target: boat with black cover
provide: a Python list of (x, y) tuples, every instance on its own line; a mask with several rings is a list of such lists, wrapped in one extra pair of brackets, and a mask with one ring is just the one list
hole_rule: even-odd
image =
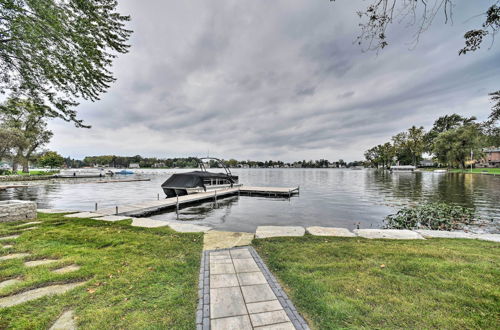
[[(167, 198), (197, 193), (202, 192), (206, 192), (212, 190), (230, 188), (238, 186), (238, 176), (232, 175), (231, 171), (224, 164), (221, 160), (214, 158), (202, 158), (198, 160), (200, 171), (195, 171), (184, 173), (178, 173), (174, 174), (164, 182), (161, 186), (167, 197)], [(225, 171), (225, 173), (218, 173), (208, 172), (202, 160), (215, 160)]]

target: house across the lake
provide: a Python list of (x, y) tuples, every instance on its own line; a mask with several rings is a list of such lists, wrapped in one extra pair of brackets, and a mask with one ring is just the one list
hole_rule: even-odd
[(129, 168), (136, 168), (136, 169), (140, 168), (140, 167), (139, 163), (130, 163), (129, 166)]
[(481, 167), (495, 167), (499, 168), (500, 166), (500, 148), (492, 148), (484, 150), (485, 156), (478, 165)]

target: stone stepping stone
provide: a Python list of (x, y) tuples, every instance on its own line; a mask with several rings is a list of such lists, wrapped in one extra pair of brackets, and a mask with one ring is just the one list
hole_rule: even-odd
[(0, 289), (4, 289), (5, 288), (21, 282), (22, 282), (21, 280), (17, 279), (11, 279), (7, 280), (0, 282)]
[(107, 215), (109, 216), (104, 216), (100, 217), (92, 218), (94, 220), (111, 221), (111, 222), (118, 221), (126, 220), (131, 219), (131, 217), (123, 216)]
[(0, 261), (15, 259), (22, 258), (32, 255), (29, 253), (14, 253), (16, 254), (11, 254), (2, 256), (0, 257)]
[(3, 245), (2, 248), (7, 249), (11, 248), (14, 246), (12, 245)]
[(0, 241), (9, 240), (16, 239), (21, 235), (9, 235), (11, 236), (6, 236), (0, 237)]
[(133, 218), (132, 224), (130, 225), (137, 227), (153, 228), (160, 227), (164, 227), (169, 225), (169, 223), (164, 221), (153, 220), (148, 218)]
[(77, 328), (74, 316), (74, 311), (70, 310), (63, 313), (49, 329), (50, 330), (76, 330)]
[(204, 226), (200, 225), (191, 224), (175, 223), (172, 223), (168, 224), (170, 228), (178, 232), (186, 233), (205, 232), (211, 230), (211, 227)]
[(0, 298), (0, 308), (15, 306), (23, 303), (43, 297), (58, 294), (62, 294), (70, 290), (83, 285), (87, 282), (76, 282), (78, 283), (61, 284), (48, 286), (31, 290), (17, 294), (2, 298)]
[(16, 226), (17, 227), (19, 227), (28, 225), (39, 224), (43, 222), (39, 221), (33, 221), (31, 222), (23, 223)]
[(71, 265), (64, 267), (53, 270), (52, 272), (58, 274), (64, 274), (69, 272), (73, 272), (79, 270), (80, 268), (80, 266), (76, 265)]
[(345, 228), (322, 227), (318, 226), (310, 226), (312, 227), (307, 227), (306, 230), (309, 234), (316, 236), (323, 236), (344, 237), (356, 237), (356, 235), (347, 229)]
[(255, 237), (258, 238), (282, 237), (297, 237), (305, 235), (305, 228), (298, 226), (258, 226)]
[(52, 214), (70, 213), (77, 213), (78, 211), (71, 210), (55, 209), (37, 209), (37, 212), (41, 213)]
[(105, 214), (96, 213), (92, 212), (79, 212), (81, 213), (76, 213), (64, 215), (65, 218), (92, 218), (105, 216)]
[(238, 246), (243, 246), (250, 245), (255, 235), (253, 233), (235, 232), (226, 232), (213, 230), (209, 230), (204, 236), (204, 250), (212, 250), (219, 249), (230, 248)]
[(23, 231), (28, 231), (33, 230), (38, 228), (40, 227), (30, 227), (21, 229), (19, 230)]
[(40, 259), (42, 260), (38, 260), (28, 261), (23, 264), (27, 267), (35, 267), (41, 265), (51, 264), (52, 263), (57, 262), (60, 260), (52, 259)]
[(417, 232), (409, 230), (385, 229), (355, 229), (354, 231), (358, 236), (370, 239), (401, 239), (405, 240), (418, 239), (426, 239)]

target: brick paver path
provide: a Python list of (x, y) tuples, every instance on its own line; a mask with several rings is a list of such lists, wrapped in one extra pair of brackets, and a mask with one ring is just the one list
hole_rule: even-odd
[(202, 262), (202, 269), (200, 273), (200, 299), (197, 315), (197, 329), (223, 330), (238, 329), (309, 329), (302, 317), (298, 314), (293, 305), (274, 278), (254, 249), (250, 247), (223, 250), (205, 251)]

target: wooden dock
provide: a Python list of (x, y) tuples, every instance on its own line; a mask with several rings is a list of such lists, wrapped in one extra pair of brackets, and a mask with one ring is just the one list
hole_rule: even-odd
[(217, 203), (217, 199), (240, 194), (251, 196), (290, 197), (299, 193), (299, 187), (291, 188), (269, 187), (248, 187), (242, 186), (242, 187), (223, 189), (207, 192), (150, 201), (133, 204), (123, 205), (119, 205), (113, 208), (99, 209), (95, 210), (96, 213), (107, 215), (118, 215), (139, 217), (154, 214), (169, 209), (174, 209), (189, 205), (212, 200)]

